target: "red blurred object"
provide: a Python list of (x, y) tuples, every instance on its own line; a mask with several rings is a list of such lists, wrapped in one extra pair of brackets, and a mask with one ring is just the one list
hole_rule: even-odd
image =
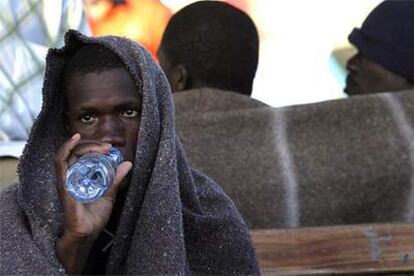
[(156, 52), (158, 49), (163, 32), (172, 14), (170, 10), (166, 7), (158, 0), (126, 0), (122, 1), (100, 0), (87, 0), (84, 2), (87, 16), (91, 29), (93, 35), (97, 36), (102, 35), (111, 35), (124, 36), (138, 42), (151, 52), (156, 59)]
[(247, 13), (249, 12), (249, 10), (247, 2), (244, 0), (226, 0), (223, 2), (226, 2)]

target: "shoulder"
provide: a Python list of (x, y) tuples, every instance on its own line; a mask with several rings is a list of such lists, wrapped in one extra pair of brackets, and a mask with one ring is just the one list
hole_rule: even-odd
[(236, 92), (217, 89), (208, 87), (203, 87), (205, 88), (193, 89), (174, 93), (173, 95), (175, 108), (177, 116), (190, 113), (200, 114), (201, 113), (211, 113), (235, 111), (244, 111), (263, 107), (267, 107), (267, 105), (246, 95), (241, 94)]
[(2, 216), (4, 215), (3, 212), (7, 209), (11, 209), (16, 205), (17, 207), (17, 199), (18, 183), (14, 183), (6, 187), (0, 191), (0, 199), (1, 197), (0, 206), (0, 211)]
[(63, 274), (63, 271), (58, 268), (51, 266), (45, 257), (45, 253), (39, 248), (33, 238), (33, 230), (24, 212), (20, 207), (18, 203), (18, 190), (19, 184), (13, 184), (0, 191), (0, 221), (1, 235), (0, 258), (0, 275), (23, 274), (31, 275), (34, 274), (55, 274), (53, 275)]
[(16, 227), (19, 227), (23, 225), (22, 223), (25, 219), (24, 213), (19, 206), (18, 201), (18, 183), (15, 183), (0, 191), (0, 217), (2, 225), (8, 227), (2, 227), (2, 233), (7, 237), (7, 233), (11, 234), (10, 231)]

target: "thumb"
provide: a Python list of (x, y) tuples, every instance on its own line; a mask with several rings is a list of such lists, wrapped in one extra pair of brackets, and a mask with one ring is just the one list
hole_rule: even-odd
[(113, 183), (108, 191), (104, 197), (111, 201), (115, 201), (116, 195), (119, 188), (122, 182), (132, 167), (132, 163), (129, 161), (125, 161), (118, 166), (116, 170), (116, 175), (115, 175)]

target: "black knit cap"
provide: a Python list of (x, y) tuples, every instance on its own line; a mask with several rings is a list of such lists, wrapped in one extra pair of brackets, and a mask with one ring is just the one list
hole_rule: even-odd
[(380, 64), (387, 69), (395, 73), (404, 77), (414, 77), (414, 1), (408, 0), (386, 0), (381, 3), (371, 12), (363, 23), (360, 29), (356, 28), (352, 31), (348, 38), (351, 43), (356, 46), (363, 55)]

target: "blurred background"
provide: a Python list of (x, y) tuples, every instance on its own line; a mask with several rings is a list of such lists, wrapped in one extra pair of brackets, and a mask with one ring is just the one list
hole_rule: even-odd
[[(128, 37), (144, 45), (155, 57), (163, 31), (171, 15), (181, 8), (195, 1), (180, 0), (0, 0), (0, 140), (26, 140), (30, 127), (41, 106), (41, 89), (45, 55), (49, 47), (60, 47), (63, 43), (63, 34), (70, 27), (91, 35), (103, 35), (110, 34)], [(346, 39), (348, 35), (354, 27), (359, 27), (370, 11), (381, 1), (377, 0), (297, 0), (293, 1), (279, 0), (228, 0), (227, 2), (243, 10), (253, 18), (259, 31), (260, 39), (260, 52), (259, 65), (253, 89), (253, 97), (275, 107), (289, 105), (308, 103), (345, 97), (343, 90), (346, 71), (345, 66), (346, 60), (355, 52)]]
[[(278, 0), (274, 1), (258, 0), (232, 0), (227, 2), (247, 12), (254, 20), (260, 32), (261, 44), (259, 66), (253, 92), (253, 96), (273, 106), (279, 106), (312, 102), (343, 97), (344, 77), (346, 73), (344, 66), (346, 59), (354, 52), (347, 41), (347, 37), (353, 27), (359, 26), (366, 16), (380, 1), (376, 0), (298, 0), (292, 1)], [(93, 34), (116, 34), (130, 37), (140, 42), (154, 53), (156, 53), (162, 33), (172, 13), (195, 1), (177, 0), (120, 0), (116, 1), (102, 0), (86, 0), (86, 11)]]

